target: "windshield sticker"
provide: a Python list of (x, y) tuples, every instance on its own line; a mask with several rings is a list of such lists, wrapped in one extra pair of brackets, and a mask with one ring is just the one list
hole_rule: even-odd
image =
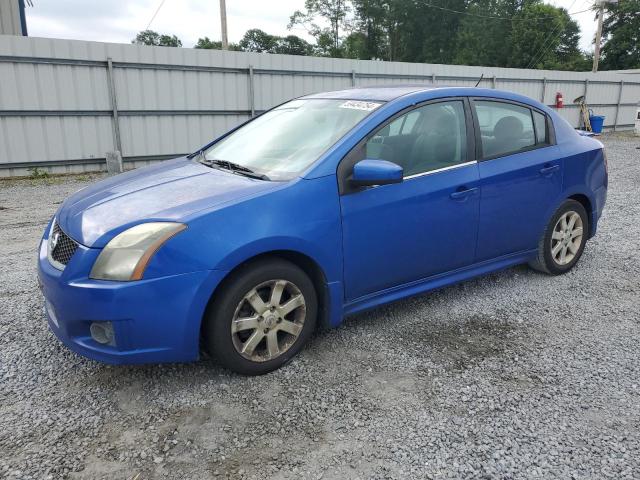
[(379, 107), (381, 103), (374, 102), (358, 101), (351, 100), (347, 101), (340, 105), (340, 108), (354, 109), (358, 110), (371, 111)]

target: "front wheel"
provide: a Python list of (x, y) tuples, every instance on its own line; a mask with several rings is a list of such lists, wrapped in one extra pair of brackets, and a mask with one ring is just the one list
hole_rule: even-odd
[(584, 250), (589, 229), (589, 222), (587, 213), (582, 204), (574, 200), (568, 199), (560, 206), (551, 219), (539, 241), (537, 257), (534, 261), (530, 262), (530, 266), (535, 269), (553, 275), (563, 274), (570, 270), (578, 261)]
[(296, 265), (280, 259), (269, 259), (255, 262), (242, 267), (229, 278), (215, 296), (205, 317), (204, 332), (205, 347), (223, 366), (238, 373), (249, 375), (259, 375), (275, 370), (290, 360), (304, 346), (315, 326), (317, 313), (317, 299), (315, 289), (309, 277)]

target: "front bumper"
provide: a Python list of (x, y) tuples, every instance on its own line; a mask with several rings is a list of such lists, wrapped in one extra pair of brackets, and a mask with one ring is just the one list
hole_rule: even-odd
[[(215, 270), (195, 272), (129, 282), (102, 281), (89, 279), (87, 275), (100, 250), (80, 246), (64, 270), (57, 270), (48, 262), (46, 239), (40, 244), (38, 264), (39, 283), (45, 299), (45, 308), (50, 328), (63, 344), (77, 353), (92, 359), (113, 364), (129, 364), (189, 361), (196, 360), (199, 355), (200, 324), (207, 304), (212, 292), (224, 276), (225, 272)], [(99, 343), (92, 339), (89, 329), (92, 322), (111, 322), (115, 333), (115, 345), (111, 346)]]

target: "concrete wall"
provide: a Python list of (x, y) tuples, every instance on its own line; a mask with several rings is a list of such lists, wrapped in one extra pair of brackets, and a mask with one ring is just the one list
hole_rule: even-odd
[(570, 102), (586, 92), (588, 102), (595, 112), (605, 115), (608, 128), (633, 128), (637, 103), (640, 99), (640, 78), (612, 73), (586, 73), (368, 61), (129, 45), (0, 35), (0, 176), (26, 175), (29, 168), (37, 167), (56, 172), (79, 172), (104, 168), (106, 151), (121, 150), (127, 168), (188, 153), (258, 112), (300, 95), (352, 86), (397, 83), (431, 83), (451, 85), (474, 85), (483, 73), (482, 86), (515, 91), (553, 105), (557, 90), (564, 94), (566, 108), (560, 111), (573, 125), (578, 125), (578, 108)]

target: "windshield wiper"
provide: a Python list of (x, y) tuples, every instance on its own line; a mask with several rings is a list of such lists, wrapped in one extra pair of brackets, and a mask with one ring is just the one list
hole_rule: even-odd
[(271, 180), (267, 175), (258, 173), (251, 169), (242, 165), (227, 160), (211, 159), (211, 160), (206, 158), (203, 151), (200, 151), (198, 155), (199, 157), (199, 161), (204, 164), (210, 166), (217, 166), (231, 171), (235, 173), (249, 177), (267, 181)]

